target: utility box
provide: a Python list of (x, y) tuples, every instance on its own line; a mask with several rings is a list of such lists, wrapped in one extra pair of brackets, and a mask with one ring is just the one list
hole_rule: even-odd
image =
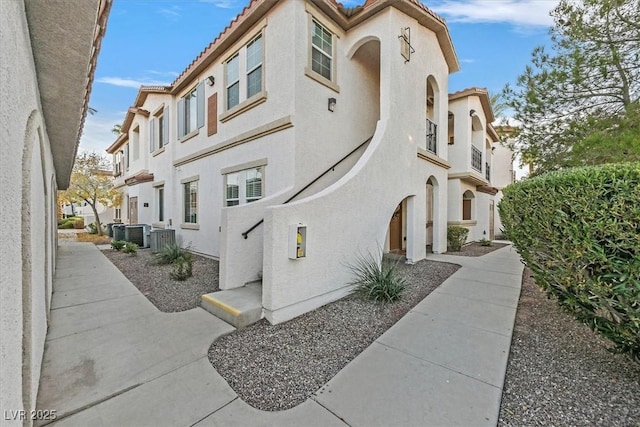
[(141, 248), (145, 248), (149, 247), (149, 238), (151, 227), (150, 225), (142, 224), (136, 224), (134, 225), (129, 225), (125, 226), (125, 233), (124, 240), (137, 244)]
[(306, 250), (307, 240), (307, 226), (303, 224), (299, 223), (300, 224), (291, 224), (289, 227), (289, 259), (298, 259), (306, 257), (307, 249)]
[(155, 253), (163, 251), (168, 245), (175, 244), (175, 229), (158, 229), (150, 231), (150, 244), (151, 252)]
[(123, 224), (114, 224), (113, 226), (112, 224), (113, 236), (114, 240), (118, 241), (119, 240), (124, 240), (125, 238), (125, 225)]

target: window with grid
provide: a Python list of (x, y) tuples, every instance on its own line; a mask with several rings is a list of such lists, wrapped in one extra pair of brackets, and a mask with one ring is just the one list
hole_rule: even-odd
[(197, 224), (197, 207), (198, 185), (198, 181), (191, 181), (183, 184), (184, 188), (184, 223), (188, 223)]
[(262, 91), (262, 66), (263, 50), (262, 35), (260, 35), (247, 45), (246, 52), (247, 91), (247, 99)]
[[(196, 87), (191, 90), (184, 96), (178, 100), (177, 111), (178, 139), (186, 136), (204, 126), (204, 85), (201, 81)], [(163, 130), (164, 144), (168, 143), (168, 128), (167, 123), (168, 117), (168, 109), (163, 110), (164, 122), (164, 128)]]
[(261, 199), (264, 191), (263, 174), (263, 166), (226, 174), (225, 179), (226, 195), (225, 206), (233, 206), (248, 203)]
[(239, 68), (239, 54), (235, 54), (231, 59), (227, 61), (226, 66), (226, 80), (227, 88), (226, 86), (227, 96), (227, 110), (233, 107), (239, 103), (240, 91)]
[(314, 20), (312, 20), (311, 40), (312, 44), (312, 70), (329, 80), (332, 79), (333, 38), (331, 33), (324, 27)]
[(150, 152), (154, 152), (154, 151), (162, 148), (169, 143), (169, 114), (168, 107), (165, 107), (155, 114), (153, 118), (150, 121), (150, 131), (149, 138)]

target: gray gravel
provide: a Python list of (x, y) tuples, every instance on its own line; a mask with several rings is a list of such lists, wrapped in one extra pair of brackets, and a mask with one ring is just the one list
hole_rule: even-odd
[(271, 325), (264, 319), (254, 325), (221, 338), (213, 343), (209, 350), (209, 359), (214, 367), (245, 402), (258, 409), (272, 411), (288, 409), (302, 403), (366, 348), (378, 337), (458, 269), (458, 265), (424, 260), (411, 266), (398, 263), (399, 273), (406, 278), (408, 283), (402, 300), (388, 304), (378, 304), (350, 296), (279, 325)]
[(640, 426), (640, 366), (623, 355), (613, 354), (607, 351), (609, 342), (593, 333), (588, 327), (579, 323), (565, 313), (536, 286), (529, 272), (526, 268), (523, 277), (523, 285), (516, 320), (501, 407), (499, 426)]
[(110, 249), (102, 251), (112, 262), (161, 312), (176, 312), (188, 310), (200, 306), (201, 295), (219, 290), (218, 284), (219, 270), (219, 263), (214, 260), (193, 254), (193, 276), (184, 281), (172, 280), (169, 274), (172, 269), (172, 265), (156, 265), (154, 256), (149, 249), (139, 249), (137, 255), (131, 255)]

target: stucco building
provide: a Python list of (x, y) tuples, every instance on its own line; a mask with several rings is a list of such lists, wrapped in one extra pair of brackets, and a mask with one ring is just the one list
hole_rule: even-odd
[[(368, 0), (360, 7), (346, 8), (332, 0), (282, 1), (253, 0), (169, 87), (141, 87), (122, 124), (123, 132), (107, 150), (114, 156), (116, 187), (123, 191), (122, 221), (175, 229), (178, 242), (197, 252), (220, 259), (220, 288), (229, 290), (260, 280), (263, 314), (273, 323), (282, 322), (347, 294), (352, 276), (348, 266), (362, 252), (401, 251), (409, 263), (424, 259), (428, 250), (446, 252), (446, 225), (463, 214), (462, 192), (455, 208), (448, 201), (452, 180), (458, 188), (491, 187), (483, 165), (478, 172), (458, 165), (457, 156), (470, 157), (470, 144), (449, 145), (449, 118), (448, 75), (460, 68), (445, 21), (416, 0)], [(478, 146), (488, 162), (494, 137), (488, 124), (494, 117), (481, 94), (464, 99), (476, 110), (483, 132)], [(475, 118), (456, 110), (458, 127)], [(452, 169), (473, 177), (451, 176)]]
[(41, 365), (48, 322), (56, 255), (56, 221), (57, 215), (56, 190), (67, 188), (84, 120), (96, 61), (111, 4), (111, 0), (24, 0), (26, 1), (0, 1), (0, 98), (0, 138), (3, 153), (0, 157), (1, 202), (0, 229), (4, 244), (0, 246), (0, 329), (0, 374), (1, 380), (0, 407), (3, 411), (3, 424), (23, 425), (18, 411), (35, 409)]

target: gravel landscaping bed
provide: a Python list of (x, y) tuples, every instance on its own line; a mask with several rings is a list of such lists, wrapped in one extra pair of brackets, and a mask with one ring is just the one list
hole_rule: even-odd
[(504, 243), (497, 243), (493, 242), (491, 246), (483, 246), (477, 242), (473, 242), (462, 247), (461, 251), (457, 252), (449, 251), (445, 254), (450, 255), (466, 256), (473, 257), (478, 257), (489, 253), (502, 248), (508, 245)]
[(398, 264), (398, 271), (408, 281), (402, 300), (387, 304), (378, 304), (360, 299), (352, 295), (279, 325), (271, 325), (264, 319), (254, 325), (221, 338), (214, 342), (209, 349), (209, 361), (243, 400), (255, 408), (271, 411), (288, 409), (300, 404), (321, 387), (376, 339), (459, 268), (458, 265), (424, 260), (413, 265)]
[(111, 261), (161, 312), (175, 312), (184, 311), (200, 306), (201, 295), (219, 290), (218, 283), (218, 261), (193, 254), (193, 276), (184, 281), (178, 281), (171, 279), (169, 274), (173, 267), (169, 265), (157, 265), (150, 249), (139, 249), (137, 255), (130, 255), (111, 249), (102, 251)]
[(536, 286), (529, 270), (525, 268), (522, 290), (517, 313), (501, 406), (498, 426), (591, 426), (640, 426), (640, 366), (625, 356), (608, 352), (609, 342), (593, 333), (587, 326), (579, 323), (565, 313)]

